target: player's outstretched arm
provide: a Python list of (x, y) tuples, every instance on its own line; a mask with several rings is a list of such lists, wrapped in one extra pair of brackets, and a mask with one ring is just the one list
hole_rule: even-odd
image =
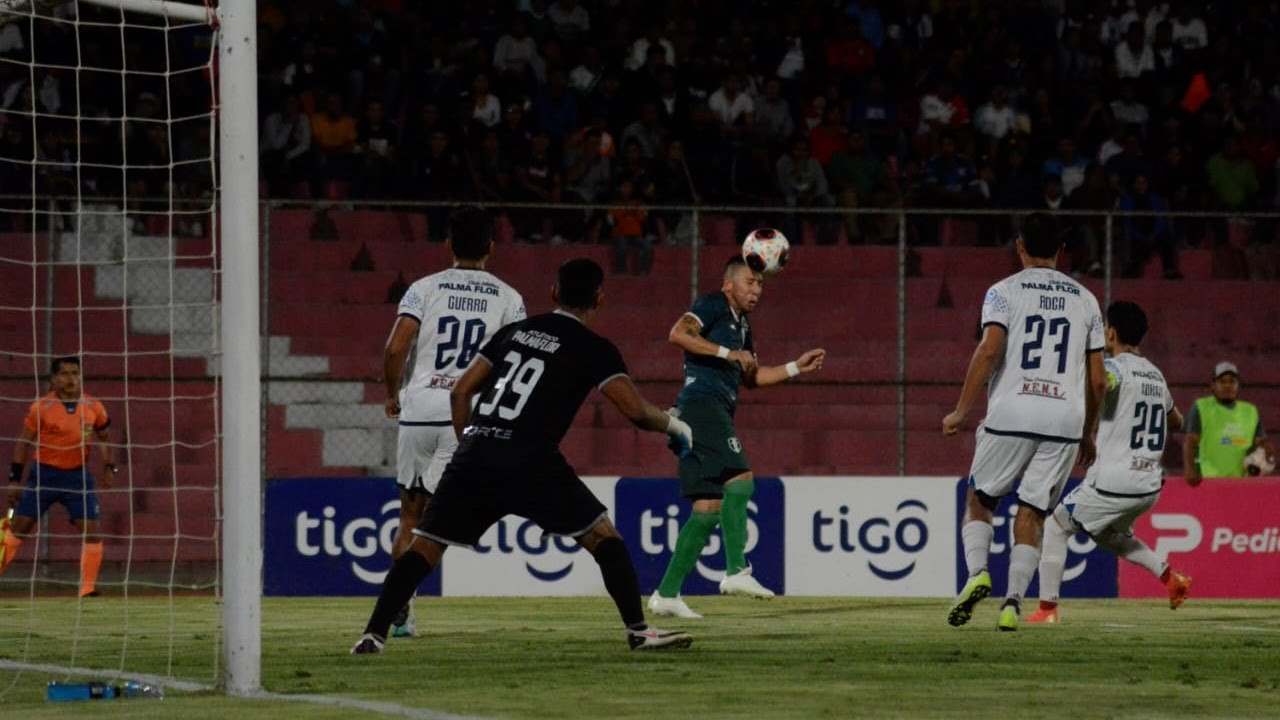
[(653, 405), (642, 396), (630, 378), (624, 375), (619, 375), (605, 383), (601, 388), (602, 393), (637, 427), (654, 432), (661, 432), (673, 437), (680, 446), (677, 452), (682, 456), (692, 450), (692, 431), (688, 424)]
[(778, 366), (758, 366), (752, 372), (743, 371), (743, 384), (749, 388), (766, 387), (779, 384), (805, 373), (811, 372), (821, 369), (827, 352), (819, 347), (807, 351), (794, 361)]
[(956, 434), (972, 409), (1003, 351), (1007, 333), (1003, 326), (995, 323), (988, 323), (984, 328), (982, 337), (971, 359), (965, 378), (960, 397), (954, 410), (943, 419), (943, 435), (948, 436)]
[(669, 332), (669, 342), (694, 355), (713, 356), (737, 363), (742, 367), (744, 373), (749, 373), (754, 370), (756, 363), (755, 355), (745, 350), (730, 350), (701, 336), (702, 323), (694, 313), (685, 313), (678, 319)]
[(419, 320), (405, 315), (398, 316), (385, 345), (383, 374), (386, 393), (385, 410), (388, 418), (397, 419), (400, 413), (399, 396), (405, 365), (414, 340), (420, 328)]
[(475, 359), (462, 377), (458, 379), (450, 393), (450, 400), (453, 426), (457, 440), (461, 442), (465, 428), (469, 424), (472, 408), (472, 397), (479, 392), (491, 374), (492, 367), (488, 359), (481, 355), (477, 355)]

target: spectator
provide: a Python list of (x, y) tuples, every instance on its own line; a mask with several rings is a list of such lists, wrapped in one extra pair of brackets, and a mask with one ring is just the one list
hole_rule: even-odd
[(1171, 24), (1172, 37), (1175, 44), (1186, 52), (1194, 52), (1204, 49), (1208, 44), (1208, 37), (1205, 23), (1194, 11), (1194, 4), (1188, 0), (1182, 0), (1178, 5), (1177, 13)]
[(883, 76), (873, 74), (869, 79), (864, 93), (860, 94), (850, 114), (850, 121), (853, 126), (862, 127), (866, 133), (870, 150), (882, 157), (901, 155), (897, 105), (886, 95)]
[(1174, 43), (1171, 23), (1165, 19), (1157, 25), (1152, 47), (1155, 73), (1160, 79), (1181, 84), (1184, 59), (1184, 51)]
[(731, 72), (724, 76), (720, 87), (708, 97), (707, 105), (719, 123), (723, 135), (732, 141), (740, 140), (751, 131), (754, 120), (754, 102), (748, 94), (742, 91), (742, 79)]
[(772, 150), (780, 149), (794, 135), (795, 127), (791, 109), (787, 101), (782, 95), (782, 82), (775, 78), (771, 78), (766, 82), (763, 95), (755, 104), (754, 127), (756, 139), (764, 144)]
[(1252, 206), (1260, 189), (1254, 165), (1242, 154), (1239, 139), (1231, 134), (1223, 142), (1221, 151), (1210, 157), (1206, 166), (1206, 170), (1210, 204), (1212, 209), (1236, 212), (1247, 209)]
[[(832, 156), (827, 167), (828, 175), (840, 207), (847, 209), (896, 207), (899, 203), (896, 184), (883, 160), (867, 151), (866, 131), (856, 127), (847, 134), (846, 146)], [(896, 223), (892, 217), (880, 214), (845, 213), (844, 218), (846, 237), (850, 243), (879, 242), (893, 239)]]
[(995, 85), (991, 90), (989, 101), (978, 108), (974, 120), (974, 128), (986, 139), (982, 147), (988, 155), (994, 155), (999, 142), (1015, 130), (1016, 113), (1008, 103), (1008, 91), (1004, 85)]
[(475, 197), (481, 201), (500, 203), (507, 200), (520, 198), (520, 189), (514, 188), (512, 181), (516, 171), (510, 157), (504, 153), (498, 133), (494, 131), (487, 131), (480, 140), (478, 152), (472, 153), (469, 158), (468, 165)]
[(1065, 197), (1060, 176), (1049, 174), (1042, 178), (1041, 187), (1042, 191), (1039, 200), (1034, 207), (1035, 210), (1046, 211), (1053, 213), (1064, 206)]
[(634, 249), (634, 274), (638, 276), (648, 275), (652, 263), (653, 247), (653, 237), (646, 232), (647, 213), (640, 199), (634, 196), (635, 187), (631, 181), (624, 179), (618, 184), (612, 203), (614, 207), (609, 208), (607, 215), (607, 222), (610, 228), (610, 235), (613, 242), (613, 271), (620, 275), (627, 271), (628, 257)]
[(963, 207), (971, 204), (977, 200), (979, 196), (977, 168), (968, 157), (959, 153), (956, 137), (950, 133), (943, 133), (939, 145), (939, 152), (929, 160), (924, 173), (924, 187), (927, 199), (933, 207)]
[(1087, 159), (1078, 154), (1074, 140), (1070, 137), (1062, 137), (1057, 143), (1057, 154), (1045, 161), (1042, 169), (1043, 175), (1056, 175), (1061, 179), (1064, 195), (1068, 196), (1084, 182), (1084, 172), (1088, 165)]
[(1074, 218), (1076, 224), (1067, 241), (1067, 249), (1070, 260), (1070, 271), (1076, 278), (1086, 274), (1092, 277), (1101, 277), (1104, 271), (1101, 261), (1106, 232), (1107, 215), (1116, 205), (1116, 196), (1109, 186), (1103, 167), (1097, 163), (1090, 163), (1086, 169), (1084, 183), (1067, 200), (1065, 208), (1075, 211), (1093, 211), (1091, 215)]
[(652, 161), (663, 147), (667, 133), (661, 122), (657, 105), (650, 100), (640, 104), (639, 117), (624, 129), (622, 139), (624, 146), (631, 143), (636, 144), (642, 157), (648, 161)]
[(342, 98), (338, 93), (329, 93), (325, 99), (325, 111), (311, 115), (311, 131), (313, 142), (315, 162), (318, 171), (312, 178), (312, 197), (321, 197), (322, 183), (335, 181), (340, 182), (349, 182), (353, 172), (353, 150), (358, 137), (355, 119), (344, 112)]
[(656, 94), (658, 107), (662, 124), (674, 131), (684, 128), (688, 124), (690, 113), (688, 98), (681, 90), (676, 80), (675, 72), (668, 68), (660, 72), (657, 77), (658, 83)]
[(568, 88), (567, 77), (562, 68), (549, 71), (547, 85), (541, 90), (535, 103), (534, 112), (538, 128), (548, 134), (553, 142), (559, 143), (576, 131), (580, 126), (578, 103)]
[(865, 39), (876, 53), (884, 47), (886, 33), (882, 17), (875, 5), (875, 0), (853, 0), (845, 6), (844, 12), (847, 16), (858, 23), (861, 37)]
[(1123, 152), (1127, 139), (1133, 134), (1133, 130), (1120, 123), (1112, 123), (1109, 137), (1099, 148), (1096, 161), (1104, 166), (1113, 158)]
[[(613, 171), (612, 160), (614, 149), (612, 137), (607, 133), (602, 118), (596, 118), (567, 140), (564, 158), (566, 202), (592, 204), (607, 200)], [(562, 230), (569, 238), (578, 241), (584, 239), (583, 227), (590, 226), (597, 217), (595, 210), (574, 211), (569, 210)]]
[[(442, 203), (463, 201), (471, 195), (470, 174), (460, 158), (452, 149), (448, 135), (440, 130), (433, 130), (422, 154), (411, 159), (409, 179), (410, 188), (414, 198)], [(429, 240), (441, 243), (445, 238), (450, 208), (446, 205), (436, 205), (426, 208)]]
[(529, 35), (525, 17), (517, 14), (512, 21), (509, 32), (498, 38), (494, 48), (492, 63), (494, 70), (502, 79), (502, 84), (510, 91), (520, 90), (527, 93), (534, 85), (536, 69), (543, 63), (535, 40)]
[(1123, 152), (1111, 157), (1105, 167), (1109, 183), (1116, 193), (1120, 194), (1131, 188), (1134, 178), (1140, 174), (1150, 177), (1150, 165), (1145, 155), (1142, 144), (1136, 133), (1132, 132), (1125, 135)]
[(260, 151), (263, 174), (267, 181), (271, 195), (277, 198), (287, 197), (296, 183), (304, 179), (308, 170), (307, 165), (312, 141), (310, 120), (302, 114), (300, 102), (297, 95), (291, 93), (285, 97), (281, 108), (267, 116), (263, 126)]
[(1149, 119), (1148, 108), (1136, 98), (1136, 89), (1132, 80), (1121, 83), (1118, 98), (1110, 103), (1110, 108), (1112, 116), (1116, 122), (1126, 126), (1135, 126), (1136, 132), (1141, 136), (1146, 135), (1146, 126)]
[[(1160, 254), (1165, 279), (1182, 279), (1178, 270), (1176, 247), (1167, 216), (1159, 215), (1124, 216), (1125, 239), (1128, 245), (1128, 261), (1122, 274), (1124, 278), (1141, 278), (1144, 265), (1154, 251)], [(1145, 173), (1138, 173), (1133, 178), (1126, 193), (1119, 198), (1118, 209), (1123, 212), (1145, 212), (1164, 213), (1170, 208), (1165, 200), (1152, 192), (1148, 178)]]
[(1117, 77), (1124, 79), (1138, 79), (1145, 73), (1155, 70), (1153, 51), (1146, 40), (1142, 22), (1134, 21), (1127, 25), (1124, 41), (1118, 44), (1115, 49), (1115, 69)]
[(588, 44), (583, 49), (581, 62), (570, 71), (569, 78), (569, 86), (581, 97), (589, 96), (593, 92), (603, 76), (605, 69), (599, 47), (593, 44)]
[(494, 128), (501, 121), (501, 102), (490, 90), (490, 79), (488, 73), (480, 72), (474, 76), (471, 86), (471, 90), (465, 99), (465, 105), (471, 108), (469, 118), (487, 128)]
[[(561, 203), (564, 186), (564, 178), (551, 154), (551, 136), (544, 130), (539, 130), (534, 135), (527, 156), (515, 166), (512, 187), (512, 198), (523, 202), (538, 203)], [(533, 208), (524, 208), (511, 211), (511, 220), (518, 240), (529, 242), (542, 241), (561, 245), (568, 241), (557, 232), (551, 211), (543, 211)]]
[(823, 114), (822, 123), (811, 130), (809, 135), (811, 155), (825, 168), (828, 164), (832, 155), (846, 145), (846, 138), (848, 131), (844, 121), (845, 113), (839, 105), (833, 104), (826, 107)]
[(1165, 19), (1165, 12), (1161, 5), (1157, 5), (1153, 0), (1134, 0), (1132, 7), (1119, 18), (1119, 26), (1130, 31), (1136, 23), (1141, 30), (1143, 40), (1149, 44), (1153, 38), (1158, 24)]
[[(826, 68), (835, 73), (846, 81), (857, 78), (874, 69), (876, 61), (874, 47), (863, 36), (857, 19), (852, 18), (845, 20), (842, 32), (828, 40), (825, 51)], [(852, 87), (847, 81), (845, 87)]]
[(354, 192), (356, 197), (365, 198), (391, 197), (397, 195), (400, 185), (397, 175), (398, 138), (399, 134), (393, 122), (387, 119), (382, 103), (376, 99), (366, 103), (365, 115), (357, 127), (357, 140), (353, 146), (359, 167), (355, 175)]
[(676, 57), (674, 47), (668, 39), (663, 36), (664, 28), (660, 23), (654, 22), (648, 25), (645, 35), (635, 40), (631, 47), (631, 51), (626, 63), (627, 70), (637, 70), (646, 64), (651, 48), (661, 48), (663, 55), (664, 64), (669, 67), (676, 67)]
[[(654, 187), (654, 202), (663, 205), (693, 205), (701, 201), (686, 161), (683, 141), (673, 138), (668, 144), (660, 162), (654, 164), (650, 174)], [(654, 213), (661, 222), (669, 244), (676, 244), (678, 236), (692, 240), (697, 231), (688, 221), (691, 215), (678, 211), (659, 210)], [(686, 227), (686, 233), (678, 233), (678, 227)]]
[[(832, 208), (835, 200), (830, 195), (826, 178), (821, 166), (810, 154), (809, 142), (804, 139), (798, 139), (793, 142), (790, 153), (782, 156), (776, 163), (776, 174), (779, 191), (787, 208)], [(802, 223), (795, 213), (785, 215), (783, 233), (794, 243), (804, 243)], [(835, 243), (834, 230), (829, 214), (823, 213), (814, 218), (818, 224), (818, 243), (826, 245)]]
[(967, 126), (970, 122), (968, 107), (963, 97), (955, 92), (954, 83), (949, 79), (944, 77), (936, 82), (935, 89), (922, 97), (919, 104), (920, 117), (919, 134), (936, 134), (945, 128), (953, 129)]
[(588, 34), (591, 28), (590, 17), (586, 9), (575, 0), (555, 0), (548, 8), (547, 13), (554, 31), (563, 42), (570, 43), (575, 43)]
[(1188, 413), (1184, 427), (1187, 436), (1184, 446), (1184, 472), (1187, 483), (1192, 486), (1199, 485), (1204, 478), (1227, 477), (1242, 477), (1247, 474), (1244, 460), (1255, 448), (1262, 447), (1274, 463), (1275, 450), (1263, 427), (1257, 407), (1251, 403), (1239, 400), (1239, 374), (1235, 363), (1224, 361), (1216, 364), (1210, 388), (1213, 395), (1196, 399)]
[(528, 151), (533, 135), (525, 110), (524, 106), (518, 103), (511, 103), (506, 106), (501, 124), (495, 128), (501, 141), (503, 155), (509, 158), (520, 158)]
[(626, 179), (632, 183), (633, 196), (647, 204), (654, 202), (656, 189), (651, 173), (652, 169), (652, 159), (643, 156), (639, 143), (634, 140), (624, 142), (622, 151), (613, 173), (612, 186), (616, 189), (619, 183)]
[[(1152, 174), (1158, 193), (1168, 200), (1170, 209), (1175, 212), (1190, 212), (1202, 209), (1200, 203), (1203, 186), (1202, 174), (1198, 168), (1185, 161), (1183, 150), (1179, 145), (1173, 144), (1168, 147), (1160, 164)], [(1196, 245), (1203, 236), (1204, 223), (1201, 219), (1180, 217), (1172, 222), (1175, 243), (1182, 245)]]
[(729, 174), (730, 186), (729, 202), (735, 205), (757, 208), (762, 212), (741, 212), (735, 214), (735, 237), (739, 242), (754, 229), (761, 227), (771, 227), (777, 223), (776, 216), (762, 210), (779, 205), (779, 196), (775, 178), (775, 165), (768, 148), (753, 143), (739, 148), (733, 155)]
[[(1004, 155), (1003, 165), (997, 172), (991, 188), (991, 203), (993, 207), (1011, 210), (1027, 210), (1037, 206), (1040, 196), (1041, 175), (1028, 165), (1025, 150), (1021, 144), (1016, 143), (1009, 146)], [(1001, 235), (1000, 240), (1009, 240), (1007, 236)]]

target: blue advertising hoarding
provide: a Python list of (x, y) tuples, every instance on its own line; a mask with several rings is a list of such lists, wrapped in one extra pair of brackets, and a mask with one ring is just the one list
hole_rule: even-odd
[[(1116, 555), (1099, 548), (1086, 534), (1072, 536), (1068, 543), (1068, 555), (1060, 595), (1065, 598), (1113, 598), (1118, 596), (1118, 569)], [(993, 517), (994, 532), (988, 566), (992, 581), (992, 597), (1002, 597), (1006, 593), (1013, 521), (1017, 508), (1016, 492), (1002, 499)], [(957, 593), (968, 579), (963, 545), (957, 537), (955, 555)], [(968, 479), (962, 477), (956, 486), (957, 501), (956, 506), (957, 527), (962, 527)], [(1038, 573), (1026, 592), (1026, 597), (1039, 597)], [(1064, 497), (1081, 482), (1082, 478), (1069, 478), (1062, 494)]]
[[(679, 481), (674, 478), (620, 478), (615, 487), (615, 525), (626, 540), (636, 569), (642, 593), (648, 594), (657, 588), (674, 549), (677, 535), (691, 511), (691, 504), (680, 496)], [(756, 478), (754, 496), (749, 504), (748, 533), (746, 555), (754, 576), (766, 587), (780, 594), (786, 590), (784, 557), (785, 539), (784, 485), (779, 478)], [(723, 547), (719, 528), (711, 536), (697, 564), (684, 583), (682, 593), (688, 595), (716, 594), (725, 566)]]

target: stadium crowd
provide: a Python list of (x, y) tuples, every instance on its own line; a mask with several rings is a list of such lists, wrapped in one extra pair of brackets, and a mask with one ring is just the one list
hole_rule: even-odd
[[(448, 3), (413, 0), (260, 0), (259, 13), (261, 147), (264, 188), (270, 197), (650, 205), (694, 203), (778, 207), (892, 207), (1256, 212), (1277, 207), (1277, 129), (1280, 124), (1280, 47), (1272, 41), (1280, 19), (1277, 3), (1126, 0), (951, 0), (644, 3), (637, 0), (531, 0)], [(116, 144), (52, 122), (34, 139), (14, 114), (33, 104), (50, 114), (79, 101), (81, 117), (120, 115), (120, 85), (74, 90), (54, 70), (28, 75), (23, 65), (0, 63), (5, 124), (0, 153), (6, 160), (39, 157), (45, 192), (66, 189), (55, 161), (73, 155), (76, 144), (118, 154)], [(199, 73), (183, 73), (153, 88), (156, 78), (129, 80), (128, 158), (182, 160), (206, 143), (207, 123), (172, 127), (131, 120), (157, 116), (164, 102), (190, 103), (206, 96)], [(1177, 248), (1229, 237), (1229, 223), (1173, 221), (1159, 214), (1123, 220), (1123, 237), (1131, 244), (1130, 273), (1152, 252), (1164, 255), (1166, 273), (1176, 275)], [(521, 239), (575, 239), (609, 215), (527, 209), (511, 209), (509, 219)], [(66, 25), (14, 23), (0, 30), (0, 58), (19, 59), (33, 47), (74, 65), (74, 45), (57, 42)], [(876, 242), (896, 236), (893, 217), (848, 212), (814, 223), (818, 242), (834, 242), (841, 227), (850, 242)], [(130, 44), (111, 34), (82, 48), (88, 57), (123, 53), (135, 68), (158, 62), (142, 39)], [(1081, 223), (1072, 252), (1075, 270), (1097, 269), (1100, 220)], [(137, 171), (131, 194), (167, 195), (167, 173)], [(1007, 243), (1013, 227), (995, 219), (977, 224), (978, 243)], [(912, 220), (912, 239), (936, 243), (948, 224), (920, 216)], [(199, 56), (203, 41), (192, 31), (171, 39), (173, 56)], [(674, 234), (679, 215), (646, 212), (643, 225)], [(183, 194), (199, 193), (204, 181), (195, 164), (179, 175)], [(23, 166), (4, 162), (5, 187), (22, 187)], [(784, 227), (795, 242), (802, 239), (793, 216)]]

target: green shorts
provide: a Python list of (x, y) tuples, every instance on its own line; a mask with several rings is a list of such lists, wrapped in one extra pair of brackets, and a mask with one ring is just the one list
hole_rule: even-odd
[(730, 412), (718, 401), (708, 399), (689, 401), (678, 406), (679, 417), (690, 425), (694, 439), (693, 453), (680, 460), (678, 467), (682, 496), (690, 499), (723, 498), (725, 481), (751, 471), (750, 465), (736, 432)]

